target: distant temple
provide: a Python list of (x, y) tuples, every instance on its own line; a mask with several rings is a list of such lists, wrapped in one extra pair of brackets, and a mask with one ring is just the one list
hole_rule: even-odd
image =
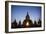
[(31, 27), (33, 24), (31, 19), (30, 21), (30, 17), (27, 11), (26, 19), (23, 21), (23, 27)]
[(12, 28), (17, 28), (17, 24), (16, 20), (11, 24)]
[[(37, 22), (34, 20), (34, 25), (31, 19), (30, 19), (30, 17), (27, 11), (27, 15), (26, 15), (25, 20), (23, 20), (23, 24), (22, 25), (20, 20), (18, 25), (16, 20), (16, 18), (15, 21), (13, 23), (11, 23), (11, 28), (26, 28), (27, 27), (28, 28), (28, 27), (41, 27), (41, 20), (39, 19), (39, 21)], [(37, 24), (38, 23), (38, 24)]]

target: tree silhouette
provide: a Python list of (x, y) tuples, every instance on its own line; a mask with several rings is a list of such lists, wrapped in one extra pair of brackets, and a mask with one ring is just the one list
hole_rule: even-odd
[(21, 22), (20, 20), (18, 26), (20, 29), (22, 25), (21, 26)]
[(37, 23), (38, 22), (34, 21), (34, 27), (37, 27)]
[(41, 26), (41, 20), (39, 18), (38, 25), (40, 28)]

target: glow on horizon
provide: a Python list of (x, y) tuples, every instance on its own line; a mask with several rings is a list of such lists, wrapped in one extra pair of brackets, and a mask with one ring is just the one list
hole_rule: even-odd
[(28, 12), (31, 20), (34, 21), (36, 20), (37, 22), (39, 18), (40, 20), (41, 18), (41, 7), (37, 6), (22, 6), (12, 5), (11, 8), (11, 19), (12, 23), (16, 18), (17, 23), (18, 22), (21, 20), (22, 23), (25, 18), (27, 14), (27, 12)]

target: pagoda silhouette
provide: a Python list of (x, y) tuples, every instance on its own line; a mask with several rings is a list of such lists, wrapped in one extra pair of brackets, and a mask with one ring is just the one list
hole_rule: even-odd
[(31, 27), (33, 24), (32, 20), (30, 20), (30, 17), (27, 11), (26, 19), (23, 21), (23, 27)]
[(12, 24), (11, 23), (12, 28), (17, 28), (17, 25), (16, 18)]
[[(23, 22), (22, 22), (23, 24), (21, 24), (21, 20), (19, 20), (19, 24), (17, 23), (16, 18), (13, 23), (11, 23), (11, 28), (30, 28), (30, 27), (41, 27), (41, 20), (39, 19), (37, 23), (36, 20), (34, 20), (34, 24), (33, 24), (33, 21), (30, 19), (30, 17), (27, 11), (27, 14), (24, 20), (23, 20)], [(37, 24), (38, 23), (38, 24)]]

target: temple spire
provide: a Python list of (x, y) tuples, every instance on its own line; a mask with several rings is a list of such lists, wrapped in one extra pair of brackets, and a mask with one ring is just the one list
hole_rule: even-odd
[(27, 11), (26, 19), (30, 19), (30, 17)]
[(28, 11), (27, 14), (28, 16)]

